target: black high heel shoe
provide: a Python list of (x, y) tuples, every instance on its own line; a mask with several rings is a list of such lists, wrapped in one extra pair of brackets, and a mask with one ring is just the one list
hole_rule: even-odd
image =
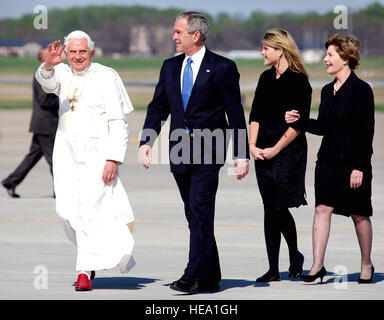
[(292, 279), (297, 278), (299, 278), (302, 274), (303, 271), (304, 257), (299, 251), (298, 254), (295, 259), (291, 264), (289, 268), (289, 273), (288, 277)]
[(363, 279), (359, 277), (358, 282), (360, 284), (365, 284), (372, 283), (372, 280), (375, 269), (374, 268), (372, 264), (371, 271), (371, 277), (368, 279)]
[(325, 276), (327, 271), (326, 270), (324, 266), (315, 274), (313, 275), (304, 275), (300, 276), (300, 279), (306, 282), (312, 282), (316, 280), (318, 278), (320, 278), (320, 283), (324, 282), (323, 281), (324, 276)]

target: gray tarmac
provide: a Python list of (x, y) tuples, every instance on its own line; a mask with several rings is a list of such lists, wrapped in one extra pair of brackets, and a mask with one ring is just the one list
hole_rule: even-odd
[[(220, 292), (192, 295), (185, 295), (169, 289), (169, 284), (180, 277), (185, 267), (188, 253), (188, 230), (184, 216), (182, 203), (176, 185), (166, 163), (164, 144), (159, 146), (159, 152), (149, 170), (142, 168), (137, 161), (138, 136), (145, 117), (145, 112), (135, 111), (128, 118), (131, 135), (125, 164), (120, 169), (120, 177), (125, 187), (135, 214), (136, 225), (134, 254), (137, 264), (129, 274), (120, 274), (117, 268), (98, 272), (93, 283), (94, 290), (89, 292), (75, 292), (74, 287), (77, 275), (75, 270), (76, 250), (66, 237), (56, 218), (51, 176), (46, 161), (42, 159), (16, 189), (21, 199), (11, 199), (4, 189), (0, 187), (0, 300), (177, 300), (380, 300), (384, 298), (384, 132), (384, 113), (377, 113), (373, 163), (373, 200), (374, 214), (372, 218), (374, 233), (372, 257), (376, 270), (372, 285), (357, 285), (360, 269), (360, 253), (352, 219), (334, 215), (332, 219), (332, 228), (326, 254), (325, 265), (328, 271), (323, 284), (316, 282), (310, 284), (288, 279), (288, 253), (286, 243), (282, 238), (280, 261), (282, 281), (265, 284), (256, 284), (255, 279), (265, 273), (268, 267), (264, 240), (262, 204), (256, 181), (253, 162), (248, 176), (243, 181), (237, 181), (231, 170), (231, 163), (222, 168), (216, 206), (215, 233), (220, 256), (223, 279)], [(30, 110), (16, 111), (0, 111), (0, 179), (5, 178), (20, 162), (29, 149), (31, 135), (28, 131)], [(312, 261), (312, 248), (311, 233), (314, 210), (314, 195), (313, 180), (316, 155), (321, 138), (308, 134), (309, 154), (306, 180), (308, 205), (292, 210), (297, 225), (299, 248), (305, 256), (304, 268), (309, 271)]]

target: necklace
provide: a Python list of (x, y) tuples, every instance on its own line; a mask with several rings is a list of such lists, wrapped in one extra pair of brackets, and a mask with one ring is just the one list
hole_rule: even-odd
[(75, 105), (78, 101), (84, 90), (85, 84), (85, 75), (81, 78), (83, 78), (82, 81), (81, 89), (80, 91), (78, 86), (75, 87), (73, 92), (72, 95), (70, 94), (72, 86), (74, 76), (72, 73), (72, 75), (68, 91), (68, 94), (70, 106), (72, 113), (75, 109)]
[(344, 83), (340, 82), (340, 85), (337, 89), (336, 86), (338, 82), (336, 81), (333, 87), (334, 93), (335, 94), (336, 94), (343, 84)]
[(334, 93), (334, 94), (339, 90), (337, 89), (336, 88), (336, 82), (333, 87)]

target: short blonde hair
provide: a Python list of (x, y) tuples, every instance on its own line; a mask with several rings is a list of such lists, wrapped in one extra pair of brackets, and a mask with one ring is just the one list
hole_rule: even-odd
[(352, 35), (348, 35), (344, 37), (337, 34), (328, 35), (328, 39), (324, 46), (328, 49), (329, 45), (334, 45), (338, 54), (343, 60), (348, 62), (349, 68), (353, 71), (359, 66), (360, 54), (359, 52), (360, 42), (356, 37)]
[(285, 57), (288, 63), (289, 69), (295, 72), (302, 73), (308, 76), (308, 74), (305, 68), (301, 58), (300, 53), (295, 42), (293, 38), (288, 31), (280, 29), (269, 29), (265, 34), (262, 39), (263, 44), (276, 49), (282, 49)]

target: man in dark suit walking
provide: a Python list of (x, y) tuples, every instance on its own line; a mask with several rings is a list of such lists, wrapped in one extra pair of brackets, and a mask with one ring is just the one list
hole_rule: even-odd
[(177, 51), (184, 54), (168, 59), (163, 64), (153, 98), (148, 107), (139, 149), (139, 160), (145, 168), (149, 167), (148, 160), (152, 155), (152, 146), (161, 129), (162, 123), (171, 115), (169, 144), (170, 158), (170, 167), (181, 195), (190, 232), (189, 253), (189, 261), (181, 278), (171, 284), (171, 289), (189, 293), (218, 291), (221, 274), (218, 252), (214, 235), (214, 222), (215, 198), (218, 186), (219, 170), (224, 165), (230, 132), (233, 140), (233, 158), (235, 162), (234, 168), (238, 181), (247, 175), (249, 168), (249, 154), (246, 124), (241, 99), (239, 84), (239, 74), (234, 62), (210, 51), (204, 45), (209, 27), (208, 20), (198, 12), (184, 12), (176, 18), (173, 37)]
[[(12, 198), (19, 198), (20, 196), (15, 191), (16, 186), (21, 183), (30, 170), (34, 167), (36, 163), (40, 160), (43, 154), (49, 165), (51, 173), (52, 175), (52, 157), (54, 141), (58, 122), (58, 112), (59, 104), (58, 97), (54, 94), (48, 94), (43, 91), (40, 85), (33, 76), (33, 109), (29, 131), (33, 133), (32, 141), (29, 152), (15, 170), (6, 178), (2, 182), (2, 184)], [(44, 62), (49, 48), (41, 48), (39, 51), (38, 58), (41, 62)]]

